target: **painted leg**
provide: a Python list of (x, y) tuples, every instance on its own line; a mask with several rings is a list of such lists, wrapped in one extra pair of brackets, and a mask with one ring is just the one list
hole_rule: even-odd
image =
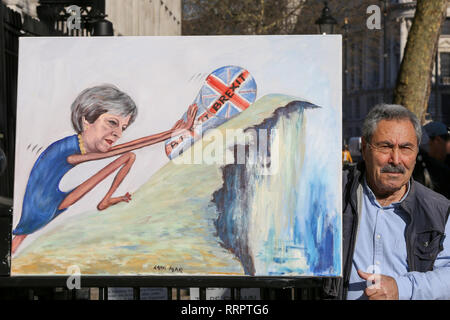
[(66, 208), (78, 201), (81, 198), (107, 177), (120, 167), (122, 167), (117, 174), (110, 189), (104, 199), (99, 203), (106, 202), (98, 210), (102, 210), (113, 204), (123, 201), (128, 201), (132, 199), (128, 192), (125, 196), (111, 199), (111, 196), (123, 180), (129, 171), (135, 160), (135, 154), (130, 152), (122, 155), (97, 173), (79, 186), (70, 193), (67, 196), (62, 202), (58, 208), (61, 210)]
[(127, 192), (124, 196), (111, 198), (113, 194), (126, 176), (131, 168), (135, 160), (135, 153), (128, 153), (128, 160), (119, 171), (116, 176), (109, 190), (105, 196), (102, 200), (97, 206), (98, 210), (104, 210), (110, 206), (122, 201), (129, 202), (131, 199), (131, 195)]
[(12, 240), (11, 250), (11, 254), (14, 254), (20, 245), (27, 236), (28, 235), (16, 235)]

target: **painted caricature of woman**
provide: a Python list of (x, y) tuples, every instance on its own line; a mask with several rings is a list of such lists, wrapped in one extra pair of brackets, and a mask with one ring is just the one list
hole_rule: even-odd
[[(161, 142), (184, 130), (190, 130), (193, 125), (197, 111), (197, 106), (189, 106), (187, 121), (179, 120), (172, 129), (119, 145), (113, 146), (128, 126), (132, 124), (137, 115), (137, 109), (133, 100), (125, 93), (111, 85), (102, 85), (86, 89), (80, 93), (71, 106), (72, 124), (77, 134), (66, 137), (51, 144), (39, 157), (35, 163), (30, 174), (24, 197), (21, 217), (19, 223), (13, 231), (12, 252), (13, 254), (25, 238), (30, 234), (43, 227), (81, 198), (109, 175), (120, 168), (109, 190), (97, 206), (98, 210), (103, 210), (122, 201), (128, 202), (132, 199), (130, 193), (117, 197), (111, 197), (128, 173), (135, 160), (135, 154), (130, 151)], [(59, 184), (64, 175), (76, 165), (84, 162), (111, 157), (121, 155), (87, 180), (71, 191), (63, 193), (59, 188)]]

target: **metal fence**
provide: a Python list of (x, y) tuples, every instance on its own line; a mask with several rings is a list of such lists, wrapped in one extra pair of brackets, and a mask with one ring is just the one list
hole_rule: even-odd
[[(321, 280), (316, 278), (285, 278), (263, 277), (207, 277), (173, 276), (169, 277), (155, 276), (125, 276), (113, 277), (81, 276), (82, 290), (69, 290), (66, 285), (67, 277), (60, 276), (36, 277), (10, 277), (10, 247), (12, 223), (12, 207), (11, 200), (13, 196), (16, 115), (19, 37), (30, 36), (64, 36), (64, 31), (60, 25), (55, 26), (55, 30), (51, 30), (47, 25), (26, 15), (22, 16), (18, 13), (11, 10), (0, 2), (0, 73), (1, 77), (0, 84), (0, 146), (6, 154), (8, 163), (6, 171), (0, 178), (0, 299), (89, 299), (108, 300), (108, 288), (112, 287), (133, 288), (133, 299), (137, 300), (141, 298), (141, 288), (164, 288), (167, 292), (166, 296), (168, 300), (179, 300), (187, 297), (192, 298), (188, 293), (190, 288), (198, 288), (198, 298), (204, 301), (207, 297), (207, 288), (230, 288), (227, 299), (241, 300), (243, 288), (259, 288), (259, 299), (286, 299), (291, 300), (320, 299), (321, 285)], [(84, 34), (74, 34), (79, 37)]]
[(7, 164), (6, 172), (0, 178), (0, 196), (12, 198), (13, 191), (14, 160), (16, 105), (17, 83), (18, 53), (18, 42), (22, 25), (21, 16), (1, 4), (0, 11), (1, 16), (0, 23), (0, 73), (1, 77), (0, 104), (0, 146), (5, 152), (7, 159)]
[[(153, 276), (113, 276), (109, 277), (89, 276), (81, 277), (81, 289), (68, 289), (66, 285), (67, 276), (49, 276), (45, 277), (35, 276), (24, 277), (17, 276), (13, 277), (0, 277), (0, 299), (7, 299), (16, 298), (30, 300), (62, 299), (67, 300), (103, 300), (118, 299), (113, 289), (126, 288), (133, 293), (127, 297), (134, 300), (149, 299), (142, 296), (143, 291), (152, 288), (163, 292), (163, 300), (204, 300), (208, 299), (235, 300), (249, 299), (264, 300), (317, 300), (321, 298), (320, 279), (245, 277), (222, 278), (211, 276), (198, 277), (178, 276), (165, 277)], [(227, 294), (213, 294), (215, 297), (210, 298), (211, 288), (228, 289)], [(253, 288), (254, 292), (250, 298), (243, 292), (247, 288)], [(109, 296), (113, 293), (114, 297)]]

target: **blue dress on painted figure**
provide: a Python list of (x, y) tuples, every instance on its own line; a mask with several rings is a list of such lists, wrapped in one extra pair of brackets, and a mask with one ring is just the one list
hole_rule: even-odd
[(61, 203), (71, 191), (67, 192), (63, 192), (58, 188), (63, 176), (75, 166), (70, 164), (66, 161), (68, 156), (81, 153), (78, 137), (77, 135), (72, 135), (64, 138), (53, 143), (41, 154), (35, 163), (31, 171), (25, 192), (22, 209), (22, 214), (19, 223), (13, 231), (13, 235), (23, 235), (30, 234), (43, 227), (67, 209), (57, 210)]

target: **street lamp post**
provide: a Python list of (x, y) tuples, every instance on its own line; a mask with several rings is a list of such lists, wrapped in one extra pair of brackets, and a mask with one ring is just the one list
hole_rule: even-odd
[[(67, 35), (79, 35), (88, 32), (93, 36), (113, 36), (113, 24), (104, 18), (107, 16), (104, 12), (104, 1), (96, 0), (40, 0), (36, 9), (39, 18), (51, 29), (55, 29), (65, 33)], [(72, 6), (77, 6), (79, 9), (79, 18), (81, 22), (81, 28), (78, 30), (70, 30), (66, 24), (68, 19), (73, 13), (69, 11)]]
[(334, 27), (337, 23), (337, 21), (331, 16), (330, 11), (330, 10), (326, 1), (325, 1), (321, 16), (315, 22), (319, 27), (319, 33), (322, 34), (333, 34), (334, 32)]
[(92, 27), (92, 36), (113, 36), (114, 34), (112, 21), (111, 23), (110, 21), (105, 19), (106, 15), (99, 12), (97, 14), (91, 23)]

